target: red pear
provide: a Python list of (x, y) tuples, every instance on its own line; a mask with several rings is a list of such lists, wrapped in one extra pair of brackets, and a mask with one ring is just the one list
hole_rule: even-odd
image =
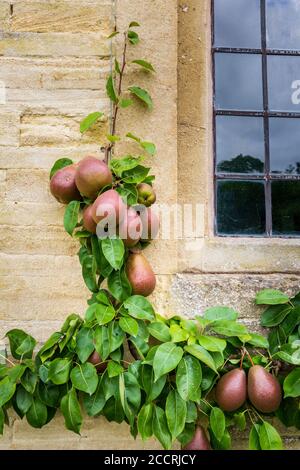
[(50, 190), (52, 194), (60, 203), (67, 204), (73, 200), (80, 200), (81, 198), (80, 194), (75, 183), (76, 165), (69, 165), (57, 171), (52, 177), (50, 183)]
[(126, 206), (118, 192), (113, 189), (110, 189), (99, 196), (94, 202), (92, 206), (92, 216), (96, 224), (103, 220), (107, 223), (115, 224), (113, 225), (117, 226), (122, 221), (126, 213)]
[(126, 265), (126, 273), (129, 281), (132, 287), (132, 293), (135, 295), (141, 295), (147, 297), (154, 291), (156, 283), (156, 278), (154, 273), (150, 264), (141, 252), (136, 252), (129, 255)]
[(282, 394), (281, 387), (279, 383), (275, 377), (261, 366), (259, 365), (255, 365), (250, 368), (248, 374), (248, 395), (251, 402), (257, 410), (263, 413), (270, 413), (275, 412), (279, 408), (282, 398)]
[(196, 430), (193, 439), (182, 449), (187, 450), (211, 450), (211, 447), (205, 431), (203, 427), (199, 425), (199, 426), (196, 427)]
[(92, 233), (96, 233), (97, 224), (95, 222), (92, 216), (92, 205), (88, 205), (83, 211), (83, 225), (84, 229), (85, 229)]
[(137, 212), (131, 207), (129, 207), (124, 218), (121, 222), (119, 226), (118, 233), (120, 238), (123, 239), (124, 245), (129, 248), (135, 246), (141, 238), (142, 228), (142, 224), (141, 219)]
[(86, 197), (90, 199), (95, 199), (101, 189), (108, 185), (112, 185), (112, 174), (106, 163), (100, 160), (93, 156), (87, 156), (78, 163), (75, 178), (77, 187), (81, 194)]
[(220, 408), (224, 411), (232, 412), (236, 410), (242, 406), (246, 400), (247, 394), (246, 372), (242, 369), (234, 369), (224, 374), (218, 382), (216, 388), (216, 400)]
[(101, 373), (105, 371), (107, 367), (107, 363), (102, 360), (100, 356), (96, 350), (94, 350), (94, 351), (90, 356), (87, 361), (95, 366), (98, 373)]

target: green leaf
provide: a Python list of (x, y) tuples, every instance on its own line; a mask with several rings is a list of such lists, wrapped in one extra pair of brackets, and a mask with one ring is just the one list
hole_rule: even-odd
[(120, 107), (124, 109), (132, 105), (133, 104), (133, 100), (129, 99), (126, 99), (124, 98), (120, 100)]
[(3, 435), (4, 430), (5, 416), (4, 412), (1, 407), (0, 410), (0, 435)]
[(59, 159), (55, 162), (50, 171), (50, 181), (51, 179), (57, 171), (67, 166), (69, 166), (74, 163), (73, 162), (71, 159), (67, 158), (63, 158)]
[[(106, 278), (112, 273), (113, 269), (113, 268), (104, 256), (102, 248), (102, 240), (98, 240), (98, 245), (99, 249), (97, 251), (97, 265), (101, 275), (105, 278)], [(95, 249), (96, 249), (95, 245), (93, 245)]]
[(235, 413), (233, 419), (234, 417), (234, 422), (236, 426), (237, 426), (239, 430), (243, 431), (246, 429), (247, 423), (246, 419), (245, 412), (238, 412), (240, 413)]
[(21, 378), (21, 383), (26, 390), (30, 393), (33, 394), (35, 390), (37, 384), (38, 378), (36, 373), (32, 371), (29, 368), (25, 370), (25, 371)]
[(156, 147), (154, 143), (146, 141), (142, 141), (144, 142), (140, 142), (141, 147), (150, 155), (152, 156), (155, 155), (156, 151)]
[(129, 28), (136, 27), (140, 27), (140, 24), (138, 23), (139, 22), (134, 21), (130, 22), (129, 27)]
[(89, 328), (82, 328), (78, 333), (76, 337), (76, 352), (79, 358), (82, 363), (86, 362), (89, 357), (93, 352), (94, 351), (93, 336), (93, 331)]
[(72, 236), (74, 230), (78, 222), (78, 219), (80, 207), (80, 201), (71, 201), (66, 207), (64, 217), (64, 227), (67, 233), (71, 236)]
[(260, 426), (262, 425), (257, 424), (253, 424), (253, 425), (251, 428), (249, 436), (249, 450), (261, 450), (261, 448), (259, 438)]
[(257, 334), (250, 333), (251, 339), (246, 342), (256, 347), (267, 349), (269, 348), (269, 344), (268, 340), (264, 336)]
[(289, 313), (284, 320), (281, 325), (282, 329), (286, 336), (289, 336), (294, 330), (296, 326), (300, 324), (300, 307), (298, 306), (296, 307), (291, 309), (290, 315)]
[(16, 402), (19, 409), (24, 415), (27, 413), (32, 404), (33, 400), (33, 396), (26, 390), (21, 386), (19, 386), (16, 393)]
[(63, 384), (68, 382), (71, 365), (71, 360), (66, 358), (62, 359), (58, 358), (53, 360), (50, 364), (49, 369), (49, 380), (51, 380), (54, 384), (58, 385)]
[(177, 346), (174, 343), (168, 342), (158, 346), (156, 351), (153, 362), (153, 367), (155, 375), (155, 381), (159, 379), (163, 375), (175, 369), (182, 358), (183, 352), (182, 348)]
[(134, 295), (126, 299), (124, 303), (124, 307), (128, 310), (129, 315), (133, 316), (135, 318), (143, 320), (149, 320), (151, 321), (154, 317), (154, 310), (150, 302), (144, 297), (140, 295)]
[(111, 33), (107, 38), (107, 39), (111, 39), (120, 33), (118, 32), (120, 31), (115, 31)]
[(132, 336), (137, 336), (139, 327), (137, 321), (132, 318), (128, 317), (123, 317), (119, 319), (119, 324), (122, 330)]
[(205, 364), (217, 374), (218, 373), (216, 368), (215, 363), (211, 355), (201, 346), (196, 344), (192, 344), (184, 347), (185, 351), (194, 356), (198, 359)]
[(144, 103), (145, 103), (148, 108), (151, 109), (153, 108), (153, 102), (151, 97), (149, 93), (145, 90), (137, 86), (132, 86), (127, 89), (140, 100)]
[(94, 366), (90, 363), (86, 363), (84, 364), (75, 366), (72, 370), (70, 376), (72, 383), (75, 388), (91, 395), (95, 392), (98, 384), (98, 378), (96, 370)]
[(292, 307), (288, 305), (275, 305), (267, 308), (263, 313), (261, 317), (261, 325), (267, 327), (273, 327), (278, 325), (283, 322), (283, 321), (291, 311)]
[(216, 307), (208, 308), (204, 313), (203, 318), (211, 321), (218, 320), (231, 320), (233, 321), (237, 319), (238, 315), (238, 313), (234, 310), (230, 308), (219, 306), (221, 307)]
[(272, 289), (264, 289), (257, 293), (256, 298), (256, 304), (261, 305), (271, 305), (284, 304), (288, 302), (289, 301), (289, 297), (281, 291)]
[(177, 389), (179, 393), (183, 400), (188, 401), (186, 400), (198, 401), (201, 395), (199, 390), (202, 378), (202, 371), (201, 366), (198, 360), (190, 355), (185, 355), (178, 364), (176, 376), (176, 383)]
[(60, 408), (63, 415), (65, 419), (65, 425), (67, 429), (72, 431), (80, 435), (80, 430), (82, 422), (82, 418), (80, 406), (77, 396), (76, 390), (73, 388), (62, 398)]
[(143, 405), (138, 415), (137, 426), (138, 424), (138, 431), (141, 436), (142, 439), (145, 440), (149, 439), (152, 436), (153, 432), (153, 424), (152, 426), (153, 418), (153, 405), (154, 404), (151, 403)]
[(0, 381), (0, 408), (10, 400), (14, 394), (16, 389), (16, 384), (12, 382), (9, 378), (10, 377), (5, 377), (4, 379)]
[(118, 176), (121, 177), (123, 173), (123, 172), (134, 169), (136, 167), (140, 164), (143, 158), (141, 156), (139, 157), (134, 157), (130, 155), (124, 156), (126, 157), (111, 160), (109, 165), (111, 170)]
[(98, 287), (96, 277), (96, 273), (97, 267), (95, 258), (91, 255), (87, 255), (83, 260), (82, 265), (82, 275), (85, 283), (88, 288), (91, 292), (96, 292), (98, 291)]
[(106, 86), (106, 90), (107, 94), (111, 101), (112, 101), (115, 103), (119, 102), (118, 101), (117, 93), (116, 93), (114, 80), (112, 76), (113, 75), (110, 75), (107, 81)]
[(231, 337), (234, 336), (241, 337), (239, 336), (244, 336), (248, 335), (248, 331), (246, 327), (244, 325), (234, 322), (236, 321), (224, 320), (220, 320), (222, 321), (216, 320), (218, 321), (215, 321), (210, 324), (210, 328), (216, 333), (222, 335)]
[(185, 400), (183, 400), (177, 391), (171, 390), (168, 395), (166, 402), (166, 407), (165, 412), (167, 420), (168, 427), (170, 431), (173, 440), (175, 440), (179, 434), (183, 432), (185, 425), (187, 412), (187, 408)]
[(120, 400), (125, 414), (131, 426), (133, 425), (137, 414), (140, 407), (141, 397), (141, 393), (139, 385), (136, 378), (129, 372), (124, 372), (124, 374), (119, 375), (119, 388)]
[(161, 393), (166, 383), (166, 375), (161, 376), (157, 381), (154, 381), (154, 372), (153, 368), (149, 365), (143, 364), (140, 371), (140, 384), (142, 388), (146, 393), (147, 397), (147, 403), (151, 402), (157, 398)]
[(40, 381), (38, 384), (38, 394), (41, 401), (46, 405), (50, 407), (56, 408), (59, 406), (60, 392), (60, 388), (57, 386), (50, 384), (46, 384)]
[(197, 409), (196, 404), (192, 401), (187, 401), (187, 410), (186, 423), (195, 423), (197, 419)]
[(94, 112), (90, 114), (83, 119), (80, 124), (80, 132), (83, 133), (85, 132), (93, 126), (104, 114), (101, 112)]
[(137, 60), (133, 60), (132, 63), (136, 64), (149, 71), (155, 72), (155, 70), (151, 63), (148, 62), (142, 59), (135, 59)]
[(129, 30), (128, 33), (128, 38), (130, 43), (134, 45), (138, 44), (139, 42), (139, 37), (137, 33), (131, 30)]
[(231, 437), (227, 428), (225, 431), (222, 440), (220, 441), (217, 440), (213, 432), (210, 429), (210, 434), (212, 446), (214, 450), (229, 450), (231, 447)]
[(134, 168), (130, 170), (126, 171), (122, 174), (122, 178), (125, 183), (136, 184), (143, 182), (147, 176), (150, 170), (150, 168), (145, 167), (141, 165), (139, 165)]
[(115, 70), (117, 74), (120, 74), (121, 73), (121, 69), (119, 61), (118, 62), (117, 58), (115, 58)]
[(122, 366), (118, 363), (113, 361), (109, 361), (107, 369), (108, 375), (110, 378), (115, 377), (119, 375), (124, 372), (124, 370)]
[(125, 250), (123, 240), (122, 240), (118, 238), (109, 239), (111, 238), (107, 238), (103, 240), (102, 241), (101, 245), (102, 247), (103, 253), (105, 257), (110, 264), (115, 270), (119, 270), (122, 266), (124, 260), (124, 256)]
[(122, 302), (128, 298), (131, 294), (132, 290), (131, 286), (129, 282), (124, 268), (120, 269), (122, 270), (114, 271), (109, 275), (108, 280), (108, 286), (109, 290), (113, 296), (115, 298), (119, 301)]
[(216, 352), (223, 352), (226, 347), (226, 341), (222, 339), (213, 337), (211, 336), (207, 336), (199, 335), (197, 339), (198, 339), (199, 344), (204, 348), (209, 351)]
[(114, 307), (111, 305), (97, 304), (96, 309), (96, 317), (97, 321), (100, 326), (109, 323), (114, 318), (116, 313)]
[(115, 135), (107, 134), (106, 137), (109, 141), (109, 142), (114, 143), (119, 141), (122, 139), (119, 136)]
[(153, 322), (148, 325), (148, 330), (150, 334), (150, 335), (162, 342), (167, 342), (171, 341), (171, 338), (170, 331), (169, 327), (161, 322)]
[(211, 429), (215, 436), (218, 441), (221, 441), (224, 435), (225, 431), (226, 424), (225, 421), (225, 416), (223, 412), (220, 408), (217, 407), (213, 407), (210, 414), (210, 425)]
[(44, 344), (40, 350), (39, 349), (38, 355), (40, 358), (42, 362), (44, 362), (51, 357), (52, 357), (55, 352), (57, 346), (63, 335), (59, 332), (54, 332), (50, 337)]
[(24, 359), (28, 358), (29, 360), (32, 356), (33, 350), (36, 344), (36, 342), (34, 338), (23, 331), (19, 329), (12, 329), (6, 333), (6, 337), (8, 337), (10, 345), (11, 355), (16, 359), (21, 359), (21, 357)]
[(154, 404), (153, 423), (153, 433), (154, 435), (159, 441), (162, 445), (164, 449), (170, 449), (172, 444), (172, 438), (168, 428), (167, 421), (165, 413), (163, 409), (155, 405)]
[(47, 416), (48, 414), (46, 405), (41, 402), (38, 398), (34, 397), (31, 405), (27, 413), (26, 414), (26, 418), (28, 422), (32, 427), (36, 428), (40, 428), (46, 424), (47, 420)]
[(284, 393), (284, 397), (296, 397), (300, 396), (300, 368), (297, 368), (288, 374), (284, 381), (283, 386)]
[(170, 329), (170, 333), (172, 342), (182, 342), (186, 341), (189, 337), (189, 333), (185, 330), (181, 328), (182, 327), (177, 324), (171, 324)]
[(283, 446), (281, 438), (277, 431), (272, 425), (265, 421), (260, 425), (259, 430), (259, 439), (260, 445), (262, 450), (282, 450)]
[(83, 403), (86, 411), (89, 416), (95, 416), (99, 414), (105, 406), (106, 400), (104, 393), (103, 385), (102, 380), (102, 375), (98, 380), (98, 384), (95, 393), (91, 395), (85, 394), (83, 398)]
[(117, 322), (111, 322), (108, 327), (106, 326), (98, 326), (95, 331), (94, 336), (95, 343), (95, 347), (97, 351), (103, 360), (106, 360), (110, 353), (114, 351), (120, 347), (124, 341), (125, 335), (123, 331)]

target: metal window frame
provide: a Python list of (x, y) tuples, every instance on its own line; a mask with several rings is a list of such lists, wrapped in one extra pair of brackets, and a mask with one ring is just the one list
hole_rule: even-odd
[[(271, 181), (300, 181), (300, 175), (271, 173), (270, 168), (270, 145), (269, 118), (296, 118), (300, 119), (300, 112), (270, 111), (268, 100), (268, 71), (267, 56), (300, 56), (300, 50), (271, 49), (267, 48), (267, 25), (266, 0), (260, 0), (261, 40), (261, 49), (253, 48), (214, 47), (215, 36), (214, 19), (214, 6), (215, 0), (211, 0), (211, 40), (212, 62), (213, 96), (213, 142), (214, 164), (214, 229), (215, 235), (223, 237), (245, 237), (245, 235), (238, 234), (232, 235), (220, 234), (217, 230), (217, 181), (227, 179), (238, 181), (244, 180), (255, 181), (264, 181), (265, 193), (266, 231), (264, 238), (299, 238), (300, 236), (279, 235), (272, 232), (272, 204)], [(259, 117), (263, 118), (264, 136), (264, 174), (259, 174), (221, 173), (217, 172), (216, 157), (216, 122), (217, 116), (238, 116)], [(216, 109), (215, 96), (215, 57), (216, 53), (245, 54), (259, 54), (262, 58), (262, 78), (263, 100), (263, 111), (258, 111)], [(246, 235), (252, 238), (262, 238), (262, 235), (253, 235)]]

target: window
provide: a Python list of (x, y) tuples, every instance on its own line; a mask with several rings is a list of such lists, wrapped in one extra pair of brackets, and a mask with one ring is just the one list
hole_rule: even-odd
[(300, 237), (300, 15), (300, 0), (212, 0), (213, 34), (214, 111), (215, 187), (215, 232), (220, 236)]

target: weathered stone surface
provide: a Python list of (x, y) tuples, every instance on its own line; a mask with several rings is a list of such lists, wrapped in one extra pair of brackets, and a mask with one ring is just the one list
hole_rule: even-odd
[(1, 2), (0, 5), (0, 33), (3, 31), (7, 31), (9, 27), (10, 11), (10, 7), (8, 3)]
[(106, 39), (107, 33), (99, 33), (3, 33), (0, 37), (0, 55), (9, 56), (75, 56), (79, 57), (84, 56), (109, 56), (109, 43)]
[(0, 106), (0, 146), (18, 146), (19, 144), (20, 122), (20, 118), (19, 114), (4, 109)]
[(275, 288), (283, 291), (290, 295), (297, 293), (300, 289), (300, 276), (291, 274), (270, 274), (266, 275), (236, 274), (179, 274), (173, 278), (172, 290), (171, 294), (177, 313), (191, 318), (202, 313), (206, 308), (216, 306), (228, 306), (237, 310), (240, 314), (240, 318), (247, 320), (254, 319), (258, 324), (260, 315), (262, 311), (262, 307), (255, 306), (254, 301), (256, 293), (260, 290), (266, 288)]
[(10, 30), (16, 32), (36, 32), (40, 33), (49, 32), (85, 32), (98, 31), (110, 33), (111, 27), (111, 23), (112, 15), (110, 2), (104, 1), (75, 1), (69, 2), (59, 0), (46, 2), (36, 1), (32, 2), (24, 1), (15, 4), (11, 21)]

